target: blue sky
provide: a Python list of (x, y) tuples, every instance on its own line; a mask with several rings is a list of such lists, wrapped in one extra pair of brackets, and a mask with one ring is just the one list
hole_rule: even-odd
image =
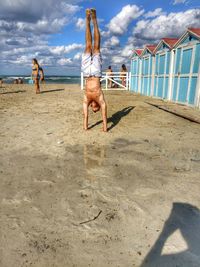
[(197, 0), (187, 0), (155, 1), (137, 0), (133, 1), (123, 0), (118, 1), (116, 0), (92, 0), (88, 1), (74, 0), (8, 0), (0, 0), (0, 75), (5, 74), (29, 74), (31, 69), (31, 58), (36, 57), (45, 70), (46, 74), (53, 75), (79, 75), (80, 69), (81, 54), (84, 48), (84, 21), (85, 9), (89, 7), (95, 7), (97, 10), (102, 37), (102, 52), (104, 63), (104, 69), (108, 65), (112, 65), (114, 70), (118, 70), (123, 63), (129, 65), (130, 62), (129, 57), (132, 50), (136, 47), (142, 47), (148, 43), (157, 43), (161, 37), (178, 37), (185, 31), (187, 27), (200, 27), (200, 6)]

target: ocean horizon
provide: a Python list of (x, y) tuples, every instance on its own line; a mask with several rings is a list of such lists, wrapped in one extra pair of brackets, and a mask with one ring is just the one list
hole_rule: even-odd
[[(56, 83), (63, 84), (80, 84), (81, 82), (81, 76), (65, 75), (67, 76), (57, 75), (45, 75), (45, 82), (49, 84), (58, 84)], [(15, 80), (20, 78), (21, 79), (23, 80), (24, 84), (26, 84), (30, 83), (31, 79), (31, 76), (29, 75), (0, 75), (0, 78), (2, 78), (5, 84), (6, 83), (10, 84), (14, 83)]]

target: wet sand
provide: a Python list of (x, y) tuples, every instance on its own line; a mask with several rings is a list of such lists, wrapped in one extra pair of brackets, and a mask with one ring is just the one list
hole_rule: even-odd
[(183, 267), (200, 266), (200, 125), (186, 120), (158, 109), (145, 103), (148, 98), (126, 92), (104, 92), (108, 105), (109, 133), (102, 133), (101, 114), (90, 113), (90, 130), (86, 132), (82, 130), (82, 93), (78, 85), (43, 85), (43, 94), (35, 95), (32, 85), (7, 85), (4, 89), (0, 89), (0, 262), (0, 267), (85, 267), (128, 266), (147, 267)]

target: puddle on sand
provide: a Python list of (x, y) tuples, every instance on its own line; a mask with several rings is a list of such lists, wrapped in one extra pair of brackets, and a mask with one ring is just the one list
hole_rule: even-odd
[(83, 148), (83, 159), (86, 172), (87, 176), (88, 179), (92, 180), (96, 180), (98, 175), (100, 174), (98, 170), (98, 168), (102, 167), (104, 162), (106, 158), (106, 148), (103, 146), (99, 147), (86, 145)]

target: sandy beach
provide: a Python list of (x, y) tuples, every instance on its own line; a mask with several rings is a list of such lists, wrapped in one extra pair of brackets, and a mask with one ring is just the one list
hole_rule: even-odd
[[(78, 85), (42, 85), (42, 94), (36, 95), (32, 85), (8, 85), (0, 89), (0, 200), (1, 204), (0, 215), (0, 267), (111, 267), (200, 267), (200, 259), (200, 125), (161, 110), (145, 103), (148, 98), (128, 92), (110, 91), (105, 92), (105, 97), (108, 104), (108, 133), (102, 133), (101, 114), (90, 113), (90, 131), (84, 132), (82, 125), (82, 100), (83, 94)], [(193, 110), (200, 115), (200, 111)]]

